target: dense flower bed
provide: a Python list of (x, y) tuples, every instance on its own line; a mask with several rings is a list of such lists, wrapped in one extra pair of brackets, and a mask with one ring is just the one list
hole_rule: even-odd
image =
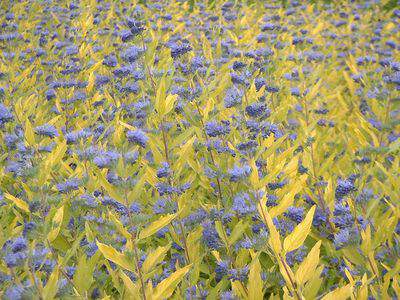
[(400, 54), (399, 32), (400, 10), (372, 1), (333, 3), (311, 3), (256, 1), (103, 1), (99, 0), (63, 1), (33, 1), (3, 1), (0, 5), (0, 297), (7, 299), (167, 299), (347, 299), (393, 299), (400, 296), (400, 207), (399, 202), (400, 176)]

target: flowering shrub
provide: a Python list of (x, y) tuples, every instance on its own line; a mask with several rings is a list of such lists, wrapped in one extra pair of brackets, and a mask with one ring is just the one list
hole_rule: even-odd
[(361, 1), (353, 3), (312, 3), (256, 1), (79, 1), (31, 1), (1, 2), (0, 63), (0, 297), (6, 299), (168, 299), (397, 299), (400, 295), (400, 180), (400, 110), (399, 11), (390, 1)]

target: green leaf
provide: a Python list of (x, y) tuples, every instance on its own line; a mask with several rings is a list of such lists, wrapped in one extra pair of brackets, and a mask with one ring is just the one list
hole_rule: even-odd
[(139, 235), (139, 239), (143, 239), (148, 237), (152, 235), (161, 229), (169, 224), (176, 216), (176, 214), (170, 214), (165, 216), (164, 216), (157, 220), (153, 222), (147, 227), (142, 230)]
[(129, 296), (129, 300), (130, 299), (138, 300), (141, 299), (140, 294), (140, 289), (138, 285), (132, 282), (132, 280), (122, 271), (120, 271), (120, 276), (123, 282), (124, 282), (125, 290)]
[(191, 265), (189, 265), (185, 267), (180, 269), (173, 273), (167, 278), (160, 282), (155, 289), (154, 293), (152, 298), (155, 300), (162, 299), (166, 299), (170, 297), (173, 293), (176, 287), (180, 282), (189, 270), (191, 267)]
[(352, 287), (349, 283), (348, 285), (341, 287), (340, 287), (329, 293), (322, 298), (322, 300), (331, 300), (342, 299), (344, 300), (350, 298), (352, 294)]
[(319, 255), (320, 251), (321, 241), (318, 241), (314, 246), (300, 265), (296, 272), (295, 276), (297, 281), (299, 285), (302, 285), (313, 277), (314, 274), (319, 262)]
[(18, 208), (27, 213), (30, 213), (29, 206), (26, 202), (10, 194), (6, 193), (5, 192), (4, 197), (7, 199), (13, 202)]
[(57, 238), (60, 233), (61, 228), (64, 217), (64, 206), (61, 206), (56, 212), (54, 216), (52, 221), (53, 227), (53, 229), (49, 232), (47, 237), (50, 242), (52, 242)]
[(284, 249), (287, 253), (288, 252), (292, 251), (298, 248), (303, 244), (309, 233), (311, 229), (312, 222), (316, 206), (314, 205), (309, 211), (304, 219), (301, 223), (296, 226), (292, 233), (287, 236), (284, 241)]
[(97, 177), (101, 185), (107, 192), (110, 196), (121, 203), (125, 204), (124, 203), (125, 201), (123, 198), (116, 190), (113, 185), (109, 183), (105, 177), (101, 172), (99, 172)]
[(258, 257), (256, 257), (255, 259), (254, 257), (250, 270), (248, 284), (248, 300), (254, 300), (263, 299), (263, 282), (261, 276), (261, 265), (258, 259)]
[(230, 235), (228, 241), (229, 245), (233, 245), (237, 240), (239, 240), (245, 231), (247, 227), (247, 225), (243, 223), (243, 220), (240, 220), (235, 226)]
[(143, 263), (142, 267), (142, 271), (145, 273), (146, 273), (150, 272), (153, 267), (157, 264), (163, 260), (166, 254), (170, 248), (170, 245), (168, 245), (164, 247), (159, 247), (154, 251), (148, 254), (148, 255)]
[(124, 268), (132, 272), (135, 272), (133, 261), (129, 261), (129, 259), (124, 254), (119, 252), (111, 246), (106, 245), (96, 241), (96, 243), (100, 251), (106, 259), (107, 259)]
[(46, 300), (54, 299), (56, 295), (58, 288), (59, 269), (58, 266), (56, 266), (51, 274), (47, 283), (43, 290), (43, 299)]
[(174, 107), (174, 105), (178, 97), (178, 95), (168, 95), (165, 100), (165, 108), (164, 115), (167, 115)]
[(281, 252), (282, 248), (280, 237), (280, 236), (274, 224), (273, 223), (272, 219), (265, 206), (266, 205), (263, 205), (264, 201), (262, 199), (258, 204), (257, 208), (264, 222), (267, 226), (270, 232), (269, 244), (270, 244), (273, 250), (277, 255)]
[(75, 274), (74, 273), (73, 281), (75, 286), (80, 294), (83, 295), (89, 290), (93, 281), (93, 273), (100, 254), (97, 252), (96, 254), (92, 256), (89, 260), (86, 260), (85, 255), (81, 255), (80, 259), (79, 259)]
[(131, 234), (128, 231), (123, 225), (117, 217), (116, 215), (115, 215), (111, 212), (109, 212), (110, 219), (114, 224), (117, 228), (120, 233), (127, 239), (128, 239), (132, 238)]
[(30, 146), (35, 145), (35, 138), (34, 131), (32, 127), (32, 125), (29, 120), (30, 119), (27, 119), (25, 125), (25, 137), (27, 142)]

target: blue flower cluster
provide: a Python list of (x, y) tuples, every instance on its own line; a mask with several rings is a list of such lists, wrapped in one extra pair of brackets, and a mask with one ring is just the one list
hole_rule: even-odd
[(2, 3), (0, 10), (0, 299), (130, 298), (151, 299), (250, 299), (277, 298), (314, 299), (327, 296), (357, 299), (395, 299), (399, 298), (400, 226), (399, 214), (400, 88), (400, 11), (392, 1), (229, 1), (220, 0), (170, 1), (47, 1), (27, 0)]

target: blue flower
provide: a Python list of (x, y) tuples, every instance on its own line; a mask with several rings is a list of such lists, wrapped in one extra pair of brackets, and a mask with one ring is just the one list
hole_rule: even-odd
[(318, 227), (326, 224), (327, 220), (327, 215), (321, 208), (317, 207), (317, 208), (314, 215), (312, 224), (314, 225), (312, 226)]
[(220, 298), (222, 300), (238, 300), (239, 298), (231, 291), (225, 291), (221, 293)]
[(224, 100), (224, 104), (226, 108), (230, 108), (235, 106), (241, 104), (243, 95), (243, 92), (239, 90), (234, 88), (231, 88), (227, 90)]
[(132, 39), (134, 36), (130, 30), (125, 30), (127, 29), (120, 31), (121, 40), (124, 42), (126, 42)]
[(270, 110), (266, 107), (265, 103), (256, 102), (246, 107), (246, 112), (250, 117), (257, 118), (262, 116), (267, 117), (270, 115)]
[(136, 20), (131, 18), (128, 18), (127, 20), (127, 24), (130, 29), (130, 30), (133, 35), (137, 35), (141, 33), (145, 28), (142, 23), (142, 22)]
[(7, 253), (4, 259), (5, 263), (6, 263), (7, 267), (12, 268), (19, 266), (21, 266), (24, 262), (26, 258), (27, 257), (25, 252), (17, 252), (15, 253)]
[(215, 269), (216, 278), (215, 276), (217, 282), (221, 281), (224, 276), (228, 275), (229, 267), (230, 269), (229, 262), (225, 261), (219, 261), (216, 266)]
[(184, 44), (178, 44), (172, 45), (171, 50), (171, 57), (175, 59), (176, 58), (188, 52), (192, 51), (193, 48), (188, 44), (182, 43)]
[(9, 109), (4, 105), (1, 102), (0, 105), (0, 126), (4, 125), (4, 124), (13, 120), (13, 116)]
[(228, 272), (228, 279), (235, 281), (245, 282), (246, 281), (248, 276), (249, 268), (250, 267), (246, 266), (242, 268), (230, 269)]
[(335, 195), (338, 200), (339, 200), (346, 196), (352, 192), (357, 190), (355, 186), (354, 187), (354, 183), (349, 180), (343, 180), (339, 179), (338, 182), (335, 192)]
[(117, 58), (114, 54), (110, 54), (110, 55), (105, 56), (103, 60), (103, 65), (110, 67), (114, 67), (117, 66), (118, 63)]
[(131, 46), (124, 52), (122, 56), (124, 60), (130, 63), (132, 63), (134, 62), (138, 59), (140, 55), (143, 51), (142, 49), (136, 46)]
[(203, 228), (202, 239), (206, 246), (213, 250), (215, 250), (219, 249), (222, 245), (218, 234), (213, 223), (209, 221), (205, 221), (202, 225)]
[(298, 207), (290, 206), (284, 214), (286, 217), (297, 223), (299, 223), (303, 220), (304, 212), (304, 208), (302, 207)]
[(250, 197), (247, 193), (241, 193), (237, 195), (234, 198), (232, 206), (232, 210), (236, 212), (239, 216), (242, 216), (256, 212), (256, 208)]
[(46, 99), (49, 100), (50, 100), (56, 97), (56, 93), (54, 89), (48, 89), (45, 93)]
[(4, 295), (5, 299), (10, 300), (17, 300), (24, 299), (25, 288), (19, 284), (14, 284), (6, 290)]
[(251, 167), (248, 165), (241, 166), (235, 165), (234, 164), (234, 168), (229, 170), (228, 172), (230, 179), (231, 182), (237, 182), (247, 177), (251, 174)]
[(163, 162), (161, 167), (157, 170), (157, 177), (160, 178), (167, 177), (171, 174), (171, 170), (169, 164), (167, 162)]
[(64, 183), (58, 183), (56, 186), (59, 192), (63, 193), (67, 193), (71, 191), (76, 190), (78, 189), (81, 183), (81, 181), (77, 178), (69, 178), (71, 179), (67, 179)]
[(126, 134), (128, 141), (141, 146), (141, 147), (145, 148), (148, 140), (149, 139), (143, 131), (139, 129), (135, 130), (129, 130)]
[(171, 200), (172, 199), (161, 198), (157, 200), (153, 207), (153, 212), (156, 214), (175, 213), (177, 209), (177, 203)]
[(27, 243), (26, 239), (22, 237), (19, 237), (15, 239), (11, 247), (12, 252), (15, 253), (22, 251), (26, 249), (27, 249)]
[(59, 135), (57, 129), (54, 125), (46, 124), (42, 125), (35, 128), (35, 132), (39, 135), (47, 136), (48, 137), (53, 138)]
[(334, 235), (334, 244), (337, 250), (338, 250), (346, 246), (350, 241), (350, 230), (347, 228), (340, 230), (339, 232)]
[(333, 222), (337, 227), (342, 228), (347, 228), (351, 227), (354, 223), (354, 218), (348, 206), (344, 206), (340, 204), (336, 204), (335, 207), (333, 214), (334, 215)]
[(216, 136), (228, 134), (230, 132), (230, 128), (228, 124), (221, 124), (215, 121), (211, 121), (205, 124), (205, 128), (206, 134), (210, 136), (211, 137), (216, 137)]

